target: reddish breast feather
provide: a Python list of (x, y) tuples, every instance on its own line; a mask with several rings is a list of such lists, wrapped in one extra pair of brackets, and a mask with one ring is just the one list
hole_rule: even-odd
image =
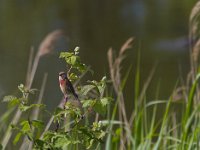
[(59, 80), (59, 81), (61, 85), (65, 84), (65, 80)]

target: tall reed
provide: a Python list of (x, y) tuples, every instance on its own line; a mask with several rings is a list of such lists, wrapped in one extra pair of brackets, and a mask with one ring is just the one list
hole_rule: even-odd
[[(33, 48), (31, 48), (30, 53), (28, 67), (27, 73), (26, 84), (25, 84), (28, 89), (30, 89), (32, 85), (35, 75), (39, 62), (40, 59), (45, 55), (47, 55), (53, 52), (55, 43), (58, 39), (59, 38), (64, 35), (64, 32), (61, 30), (56, 30), (48, 34), (45, 38), (41, 43), (38, 50), (36, 55), (35, 58), (32, 56), (34, 55)], [(9, 142), (12, 135), (11, 129), (10, 125), (12, 124), (16, 125), (18, 122), (22, 114), (20, 110), (18, 108), (14, 116), (3, 137), (2, 144), (3, 148), (5, 149), (8, 143)], [(32, 59), (34, 58), (34, 60)]]

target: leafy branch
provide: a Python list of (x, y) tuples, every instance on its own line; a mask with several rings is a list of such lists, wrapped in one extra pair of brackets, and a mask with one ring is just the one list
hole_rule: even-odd
[[(56, 108), (54, 112), (49, 114), (53, 117), (54, 122), (58, 122), (59, 126), (58, 130), (52, 130), (43, 131), (46, 123), (42, 120), (30, 119), (29, 115), (26, 119), (21, 119), (19, 123), (11, 125), (12, 129), (16, 131), (17, 133), (12, 143), (17, 144), (20, 140), (22, 136), (27, 137), (30, 142), (33, 142), (34, 149), (60, 149), (73, 147), (75, 145), (79, 147), (83, 147), (87, 149), (92, 149), (96, 144), (103, 143), (103, 139), (106, 134), (105, 129), (105, 125), (100, 122), (102, 121), (92, 121), (94, 118), (86, 119), (90, 116), (91, 112), (94, 113), (101, 114), (103, 117), (106, 113), (107, 107), (113, 99), (110, 97), (105, 96), (104, 97), (107, 83), (107, 79), (105, 76), (99, 81), (93, 80), (91, 81), (87, 81), (85, 85), (78, 85), (76, 90), (79, 96), (80, 102), (83, 107), (77, 107), (77, 105), (74, 105), (75, 100), (68, 101), (65, 105), (64, 109), (60, 107)], [(48, 113), (44, 104), (40, 104), (34, 103), (29, 97), (30, 94), (35, 94), (36, 89), (27, 89), (23, 84), (19, 84), (18, 88), (22, 95), (21, 97), (17, 97), (12, 95), (6, 96), (4, 97), (3, 102), (7, 102), (9, 107), (18, 107), (23, 114), (28, 114), (33, 110), (37, 109), (41, 109)], [(68, 69), (67, 73), (70, 81), (75, 82), (79, 80), (79, 76), (87, 71), (88, 67), (81, 60), (79, 54), (79, 47), (76, 47), (73, 52), (60, 52), (60, 58), (64, 59), (67, 65)], [(88, 116), (83, 120), (81, 115)]]

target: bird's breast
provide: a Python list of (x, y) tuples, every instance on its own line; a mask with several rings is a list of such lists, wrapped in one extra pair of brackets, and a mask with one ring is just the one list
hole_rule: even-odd
[(59, 82), (61, 85), (65, 85), (66, 83), (66, 81), (64, 80), (59, 80)]

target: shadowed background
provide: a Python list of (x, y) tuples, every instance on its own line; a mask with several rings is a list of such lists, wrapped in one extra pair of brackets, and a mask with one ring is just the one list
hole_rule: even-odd
[(173, 89), (174, 85), (181, 73), (183, 77), (188, 72), (189, 62), (188, 20), (191, 9), (196, 1), (195, 0), (187, 1), (185, 0), (180, 2), (172, 0), (151, 0), (147, 1), (143, 0), (121, 0), (81, 1), (75, 0), (70, 2), (65, 0), (55, 1), (51, 0), (45, 1), (31, 0), (33, 1), (18, 0), (14, 1), (8, 0), (0, 0), (0, 96), (1, 100), (4, 95), (13, 94), (17, 92), (17, 85), (25, 82), (29, 56), (31, 45), (36, 51), (39, 47), (40, 43), (48, 33), (60, 28), (65, 31), (67, 37), (59, 39), (55, 44), (54, 52), (50, 55), (44, 56), (40, 61), (32, 87), (40, 89), (42, 79), (45, 72), (48, 72), (48, 79), (44, 97), (44, 103), (47, 104), (48, 109), (54, 109), (59, 102), (62, 95), (59, 90), (58, 81), (58, 72), (66, 69), (63, 62), (58, 57), (60, 51), (72, 50), (77, 46), (81, 47), (80, 54), (83, 61), (91, 66), (95, 73), (93, 76), (97, 80), (105, 74), (108, 75), (107, 50), (111, 46), (117, 51), (124, 42), (131, 36), (135, 36), (134, 46), (127, 54), (127, 58), (124, 63), (124, 73), (126, 73), (128, 66), (133, 65), (125, 91), (126, 103), (131, 105), (127, 108), (131, 110), (134, 92), (134, 71), (136, 67), (138, 52), (139, 50), (141, 54), (141, 80), (145, 81), (150, 71), (157, 61), (158, 66), (152, 83), (147, 93), (150, 98), (155, 96), (155, 88), (159, 81), (161, 88), (159, 98), (168, 98)]

